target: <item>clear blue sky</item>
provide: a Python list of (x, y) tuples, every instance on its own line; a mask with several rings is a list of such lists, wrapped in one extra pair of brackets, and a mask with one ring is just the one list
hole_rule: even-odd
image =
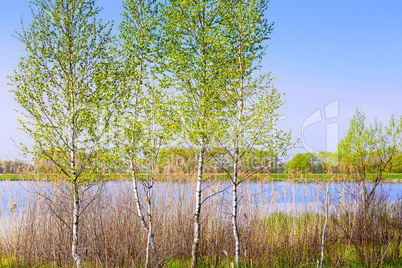
[[(347, 130), (349, 121), (357, 107), (361, 108), (371, 123), (376, 116), (382, 121), (387, 121), (390, 115), (402, 115), (402, 1), (398, 0), (375, 1), (369, 0), (340, 0), (336, 1), (316, 0), (271, 0), (267, 14), (268, 19), (275, 22), (275, 28), (270, 40), (266, 55), (262, 62), (263, 70), (272, 73), (276, 78), (275, 84), (279, 91), (285, 93), (284, 99), (287, 103), (279, 110), (286, 119), (280, 122), (279, 129), (292, 129), (294, 139), (301, 138), (302, 127), (311, 114), (319, 110), (323, 119), (311, 125), (305, 123), (304, 138), (305, 144), (314, 150), (326, 150), (326, 137), (333, 143), (335, 127), (328, 135), (326, 129), (329, 124), (338, 124), (340, 138)], [(1, 125), (0, 138), (0, 156), (17, 156), (17, 149), (11, 140), (11, 136), (18, 142), (29, 143), (29, 139), (18, 127), (17, 119), (20, 115), (13, 110), (19, 107), (13, 99), (6, 76), (12, 73), (17, 67), (20, 57), (24, 55), (22, 44), (12, 36), (14, 30), (21, 30), (20, 21), (22, 13), (27, 22), (30, 18), (27, 0), (6, 1), (1, 0), (0, 21), (0, 121)], [(121, 19), (122, 6), (121, 1), (101, 0), (97, 3), (103, 7), (102, 18), (106, 20), (115, 20), (115, 28)], [(339, 102), (338, 117), (326, 119), (324, 111), (325, 106), (335, 101)], [(305, 150), (300, 148), (291, 153), (302, 152)], [(336, 110), (332, 105), (332, 113)]]

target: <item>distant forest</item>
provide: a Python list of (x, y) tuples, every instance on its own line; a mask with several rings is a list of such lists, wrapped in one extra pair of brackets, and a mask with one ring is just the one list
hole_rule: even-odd
[[(197, 151), (189, 148), (173, 147), (161, 150), (157, 165), (157, 173), (164, 174), (189, 174), (196, 172), (198, 158)], [(268, 173), (284, 173), (287, 164), (266, 151), (260, 150), (252, 150), (247, 155), (241, 164), (244, 172), (251, 172), (267, 174)], [(55, 171), (53, 164), (42, 159), (37, 159), (34, 161), (10, 160), (2, 160), (0, 166), (0, 174), (5, 174), (52, 173)], [(222, 150), (216, 149), (214, 150), (209, 150), (206, 155), (207, 159), (205, 169), (205, 173), (224, 173), (223, 168), (219, 166), (217, 161), (221, 162), (227, 162), (227, 168), (232, 165), (228, 155)], [(123, 173), (129, 168), (120, 164), (117, 159), (114, 170), (107, 170), (107, 173)]]
[[(320, 174), (337, 171), (341, 162), (335, 153), (328, 152), (296, 154), (287, 162), (272, 155), (268, 152), (263, 150), (254, 150), (250, 152), (242, 163), (243, 172), (253, 172), (262, 174), (299, 173), (307, 173)], [(172, 147), (168, 149), (161, 150), (157, 166), (158, 173), (163, 174), (190, 174), (196, 172), (197, 164), (197, 151), (188, 148)], [(0, 174), (54, 173), (54, 169), (53, 165), (47, 161), (41, 160), (32, 161), (14, 160), (0, 160)], [(206, 165), (205, 169), (206, 173), (224, 173), (225, 171), (217, 164), (217, 160), (227, 159), (227, 168), (231, 169), (231, 162), (228, 155), (222, 150), (217, 149), (208, 151)], [(391, 161), (389, 166), (386, 171), (388, 173), (402, 173), (402, 154), (397, 154)], [(109, 173), (124, 173), (126, 168), (117, 164), (115, 170), (109, 170)], [(373, 165), (372, 169), (376, 168)]]

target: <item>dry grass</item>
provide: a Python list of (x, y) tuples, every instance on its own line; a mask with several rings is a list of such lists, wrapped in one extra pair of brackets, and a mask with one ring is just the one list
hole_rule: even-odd
[[(286, 193), (288, 201), (292, 204), (285, 212), (266, 213), (267, 208), (275, 206), (274, 200), (264, 200), (244, 185), (240, 217), (240, 229), (242, 241), (242, 263), (256, 267), (315, 267), (320, 256), (321, 238), (324, 221), (324, 217), (321, 212), (297, 213), (292, 191)], [(70, 254), (72, 237), (68, 225), (71, 221), (71, 200), (63, 195), (63, 190), (58, 189), (52, 190), (57, 194), (48, 198), (35, 194), (28, 194), (24, 199), (14, 200), (11, 190), (2, 194), (6, 201), (1, 209), (2, 215), (0, 245), (0, 256), (12, 258), (12, 266), (53, 266), (73, 267), (73, 262)], [(402, 207), (400, 203), (390, 204), (383, 195), (378, 197), (368, 211), (364, 215), (353, 200), (334, 203), (326, 234), (325, 263), (327, 267), (380, 266), (400, 261), (402, 250)], [(85, 257), (87, 267), (142, 267), (145, 255), (146, 235), (136, 215), (134, 200), (130, 183), (108, 183), (99, 196), (82, 214), (80, 226), (80, 253)], [(155, 235), (158, 257), (152, 259), (152, 267), (159, 263), (164, 266), (185, 267), (191, 255), (191, 246), (193, 235), (192, 215), (194, 206), (191, 190), (187, 184), (166, 183), (156, 189), (158, 194), (154, 196), (154, 207)], [(205, 202), (202, 212), (202, 231), (200, 249), (201, 263), (206, 267), (229, 267), (233, 259), (233, 242), (231, 226), (229, 194), (217, 195)], [(88, 191), (85, 200), (90, 200), (95, 191)], [(35, 192), (40, 190), (33, 187), (27, 190)], [(12, 208), (13, 203), (18, 203), (18, 207)], [(211, 186), (216, 190), (219, 185)]]

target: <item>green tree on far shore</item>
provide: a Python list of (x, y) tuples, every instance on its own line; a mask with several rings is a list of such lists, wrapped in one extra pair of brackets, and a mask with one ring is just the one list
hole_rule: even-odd
[(284, 173), (289, 173), (290, 171), (294, 172), (298, 172), (305, 173), (312, 172), (313, 168), (312, 169), (312, 164), (314, 157), (315, 156), (311, 153), (307, 153), (303, 154), (301, 153), (297, 153), (287, 164)]

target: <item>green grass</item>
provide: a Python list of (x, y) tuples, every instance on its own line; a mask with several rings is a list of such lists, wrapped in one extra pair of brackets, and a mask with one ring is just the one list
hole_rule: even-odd
[(25, 181), (38, 180), (36, 179), (41, 178), (44, 176), (39, 175), (25, 174), (0, 174), (0, 181)]
[[(205, 260), (200, 259), (198, 265), (199, 268), (230, 268), (235, 266), (232, 266), (233, 261), (229, 260), (225, 261), (221, 261), (217, 264), (212, 260), (207, 259), (203, 259)], [(318, 263), (307, 263), (303, 262), (296, 266), (290, 266), (285, 264), (279, 263), (274, 266), (269, 267), (276, 268), (316, 268)], [(167, 267), (172, 268), (186, 268), (190, 266), (190, 260), (186, 261), (180, 260), (175, 259), (167, 262)], [(322, 268), (327, 268), (337, 267), (350, 268), (362, 268), (362, 262), (354, 262), (342, 264), (335, 266), (328, 264), (327, 265), (324, 260)], [(402, 260), (392, 263), (388, 263), (381, 266), (381, 267), (386, 268), (393, 268), (402, 267)], [(240, 265), (239, 268), (264, 268), (269, 266), (252, 264)]]
[(6, 257), (0, 257), (0, 268), (17, 267), (31, 267), (52, 268), (57, 268), (59, 267), (51, 264), (47, 264), (37, 265), (34, 266), (26, 264), (22, 261), (16, 261), (15, 257), (13, 256), (10, 256)]
[[(198, 267), (201, 268), (229, 268), (234, 267), (231, 260), (221, 261), (216, 264), (214, 260), (206, 258), (199, 260)], [(0, 260), (0, 268), (17, 267), (32, 267), (34, 266), (26, 265), (21, 261), (17, 263), (14, 257), (2, 257)], [(187, 268), (190, 264), (190, 260), (182, 260), (174, 259), (167, 262), (165, 267), (172, 268)], [(277, 263), (277, 265), (271, 268), (306, 268), (310, 267), (313, 268), (317, 267), (317, 263), (301, 263), (296, 266), (290, 266)], [(360, 262), (343, 264), (335, 267), (352, 268), (361, 268), (362, 264)], [(397, 262), (385, 264), (380, 267), (387, 268), (393, 268), (402, 267), (402, 260)], [(264, 266), (253, 264), (247, 264), (245, 265), (240, 265), (239, 268), (264, 268), (269, 266)], [(34, 267), (49, 268), (55, 268), (59, 267), (51, 264), (44, 264), (42, 265), (37, 265)], [(323, 263), (323, 268), (331, 268), (335, 266), (329, 264)], [(85, 263), (83, 267), (87, 267)]]

